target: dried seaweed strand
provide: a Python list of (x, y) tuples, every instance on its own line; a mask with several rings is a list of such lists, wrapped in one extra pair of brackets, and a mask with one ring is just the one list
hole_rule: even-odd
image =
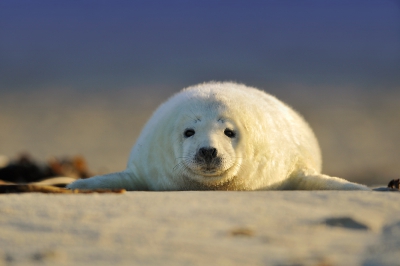
[(30, 193), (34, 192), (39, 193), (56, 193), (65, 194), (94, 193), (123, 193), (127, 190), (123, 189), (97, 189), (91, 190), (79, 189), (69, 190), (71, 189), (60, 188), (52, 186), (38, 185), (0, 185), (0, 194), (17, 193)]

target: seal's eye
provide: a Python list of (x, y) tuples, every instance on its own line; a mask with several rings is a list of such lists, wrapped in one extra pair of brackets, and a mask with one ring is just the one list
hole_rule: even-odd
[(192, 129), (186, 129), (184, 133), (184, 136), (187, 138), (193, 136), (195, 133), (196, 132)]
[(234, 138), (236, 134), (234, 131), (227, 128), (226, 128), (224, 132), (224, 134), (230, 138)]

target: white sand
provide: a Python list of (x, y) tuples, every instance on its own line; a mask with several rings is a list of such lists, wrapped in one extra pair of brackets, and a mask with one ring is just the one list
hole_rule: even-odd
[[(123, 194), (58, 195), (54, 194), (18, 194), (0, 195), (0, 265), (136, 265), (140, 264), (153, 265), (400, 265), (400, 192), (346, 192), (340, 191), (322, 192), (295, 191), (275, 192), (130, 192)], [(343, 219), (344, 227), (329, 226), (326, 221), (330, 218), (350, 218), (359, 223), (352, 228), (352, 224)]]

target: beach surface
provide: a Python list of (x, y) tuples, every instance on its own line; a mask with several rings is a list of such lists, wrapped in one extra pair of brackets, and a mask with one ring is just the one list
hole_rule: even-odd
[(231, 265), (398, 265), (400, 260), (400, 192), (338, 191), (268, 191), (246, 192), (189, 192), (127, 192), (123, 194), (43, 194), (37, 193), (0, 195), (0, 265)]

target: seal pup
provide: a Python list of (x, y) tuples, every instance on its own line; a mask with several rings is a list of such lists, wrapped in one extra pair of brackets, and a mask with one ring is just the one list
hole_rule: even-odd
[(369, 190), (366, 186), (349, 182), (343, 179), (321, 174), (321, 156), (318, 143), (311, 129), (301, 116), (276, 98), (260, 90), (240, 84), (225, 82), (210, 82), (189, 87), (171, 97), (156, 110), (143, 129), (130, 154), (127, 167), (124, 171), (75, 181), (66, 187), (73, 189), (113, 189), (166, 191), (181, 190)]

